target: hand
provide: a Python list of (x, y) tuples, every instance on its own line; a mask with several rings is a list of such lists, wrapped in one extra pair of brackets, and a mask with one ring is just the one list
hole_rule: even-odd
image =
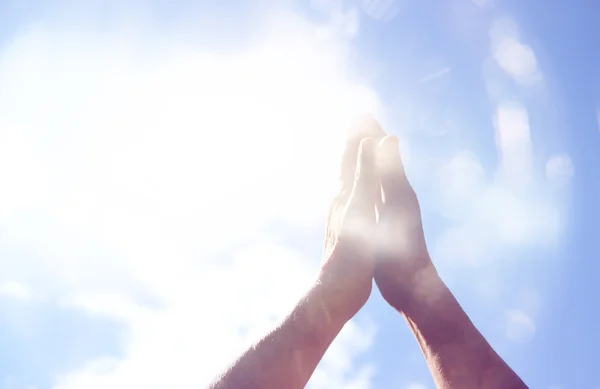
[(381, 141), (378, 148), (378, 171), (381, 177), (382, 201), (378, 205), (378, 250), (374, 274), (374, 278), (384, 298), (404, 316), (420, 347), (438, 388), (512, 388), (526, 389), (527, 387), (514, 371), (507, 365), (475, 327), (457, 301), (441, 279), (431, 261), (426, 247), (417, 197), (404, 172), (396, 137), (388, 136)]
[(405, 174), (398, 146), (398, 139), (393, 136), (387, 136), (381, 140), (378, 149), (378, 172), (381, 178), (382, 199), (378, 206), (378, 250), (374, 276), (377, 285), (382, 295), (391, 305), (400, 310), (413, 298), (417, 295), (431, 292), (429, 283), (435, 279), (437, 275), (426, 248), (421, 219), (420, 209), (416, 195)]
[(346, 320), (350, 319), (366, 302), (371, 292), (376, 250), (376, 202), (380, 195), (380, 180), (377, 173), (376, 156), (378, 141), (384, 134), (378, 124), (370, 117), (364, 117), (357, 121), (348, 139), (342, 160), (340, 190), (331, 205), (327, 224), (323, 263), (319, 277), (319, 284), (325, 291), (327, 309)]

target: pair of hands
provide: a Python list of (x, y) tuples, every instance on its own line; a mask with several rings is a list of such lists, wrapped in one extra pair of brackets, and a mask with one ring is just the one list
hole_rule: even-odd
[(358, 120), (348, 138), (342, 160), (341, 173), (341, 188), (331, 206), (326, 233), (324, 261), (319, 276), (319, 282), (326, 288), (329, 299), (328, 309), (335, 310), (335, 314), (348, 320), (362, 307), (370, 296), (373, 278), (384, 298), (397, 309), (402, 310), (419, 291), (420, 280), (435, 272), (426, 248), (417, 198), (405, 174), (396, 137), (387, 135), (372, 117), (366, 116)]
[(280, 324), (242, 354), (234, 364), (211, 385), (211, 389), (251, 388), (272, 389), (284, 387), (294, 389), (304, 388), (327, 349), (344, 325), (368, 300), (374, 279), (385, 299), (404, 316), (420, 347), (438, 388), (527, 389), (526, 385), (495, 352), (476, 328), (438, 276), (426, 250), (417, 198), (405, 175), (398, 148), (397, 138), (387, 135), (371, 117), (364, 117), (357, 124), (348, 140), (342, 162), (341, 187), (331, 206), (325, 243), (325, 254), (318, 281)]

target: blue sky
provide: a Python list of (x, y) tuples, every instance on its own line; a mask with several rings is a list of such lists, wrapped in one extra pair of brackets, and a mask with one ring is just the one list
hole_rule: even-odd
[[(532, 389), (600, 388), (593, 370), (600, 339), (597, 329), (598, 245), (600, 142), (600, 60), (597, 49), (599, 4), (582, 0), (552, 4), (543, 1), (477, 0), (419, 1), (359, 0), (153, 1), (6, 1), (0, 2), (0, 366), (0, 389), (127, 387), (199, 387), (237, 353), (281, 317), (312, 280), (318, 266), (327, 201), (335, 187), (336, 165), (345, 130), (356, 113), (371, 111), (390, 132), (399, 136), (408, 174), (420, 199), (429, 249), (443, 277), (480, 330)], [(376, 290), (364, 309), (344, 328), (309, 384), (311, 388), (331, 387), (424, 389), (434, 387), (417, 346), (402, 319), (385, 304)]]

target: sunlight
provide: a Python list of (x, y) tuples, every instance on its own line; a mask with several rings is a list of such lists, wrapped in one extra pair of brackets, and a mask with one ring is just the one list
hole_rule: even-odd
[[(548, 352), (544, 339), (562, 339), (593, 322), (588, 311), (560, 295), (575, 296), (594, 286), (596, 248), (585, 242), (595, 234), (595, 128), (588, 132), (590, 105), (600, 126), (599, 102), (589, 102), (591, 66), (586, 25), (570, 27), (551, 14), (564, 7), (569, 18), (586, 22), (592, 12), (577, 17), (577, 7), (526, 2), (518, 7), (492, 0), (446, 1), (431, 7), (416, 0), (262, 0), (237, 2), (95, 1), (28, 2), (7, 0), (0, 7), (0, 93), (0, 345), (6, 346), (0, 379), (9, 388), (97, 389), (203, 387), (246, 351), (249, 356), (265, 341), (269, 370), (291, 355), (289, 366), (312, 374), (306, 388), (374, 389), (378, 385), (417, 389), (433, 388), (443, 362), (453, 364), (463, 343), (465, 361), (491, 362), (492, 349), (536, 387), (546, 387), (564, 377), (547, 377), (539, 362), (551, 362), (569, 374), (580, 366), (535, 357)], [(394, 173), (357, 181), (356, 149), (358, 128), (371, 129), (370, 137), (397, 139), (401, 158), (377, 159), (376, 173)], [(379, 212), (369, 225), (358, 201), (343, 215), (355, 182), (371, 184)], [(359, 245), (338, 244), (332, 267), (320, 268), (335, 231)], [(555, 356), (585, 354), (590, 343), (561, 342)], [(496, 379), (506, 366), (475, 371), (479, 382)], [(331, 199), (340, 209), (326, 225)], [(298, 354), (306, 346), (313, 349), (305, 362)], [(479, 348), (479, 330), (492, 348)], [(409, 329), (404, 327), (394, 310), (408, 318)], [(381, 127), (357, 119), (375, 117)], [(267, 379), (266, 368), (252, 369)], [(567, 310), (572, 320), (559, 320)], [(284, 377), (280, 368), (271, 378)]]
[[(348, 126), (355, 115), (369, 107), (377, 113), (379, 104), (373, 93), (359, 83), (348, 83), (350, 75), (338, 72), (344, 59), (332, 48), (336, 41), (320, 38), (316, 32), (306, 35), (305, 42), (292, 49), (279, 43), (284, 35), (229, 56), (217, 56), (189, 47), (142, 65), (134, 60), (149, 48), (120, 43), (121, 50), (107, 50), (114, 42), (104, 42), (105, 51), (92, 48), (71, 51), (68, 47), (78, 47), (76, 40), (48, 44), (57, 46), (37, 53), (42, 37), (34, 30), (14, 43), (2, 63), (4, 84), (16, 86), (3, 91), (3, 96), (13, 96), (13, 106), (25, 95), (33, 97), (24, 105), (18, 105), (2, 122), (20, 122), (23, 139), (34, 149), (42, 148), (41, 140), (48, 139), (52, 148), (36, 155), (49, 173), (49, 203), (59, 231), (88, 230), (90, 236), (98, 236), (123, 250), (135, 269), (144, 273), (146, 279), (164, 279), (164, 266), (148, 258), (171, 258), (170, 271), (176, 279), (176, 263), (208, 246), (213, 251), (281, 217), (285, 223), (304, 225), (323, 220), (323, 214), (335, 186), (339, 157)], [(4, 202), (16, 215), (35, 205), (16, 196), (23, 188), (15, 186), (15, 201)], [(32, 72), (38, 72), (39, 84), (23, 83), (31, 89), (15, 90), (18, 79), (27, 80)], [(35, 181), (37, 170), (28, 175), (33, 182), (27, 185), (43, 185)], [(32, 108), (42, 115), (30, 116), (25, 113)], [(11, 196), (10, 188), (2, 197)], [(174, 245), (179, 253), (173, 258)], [(34, 61), (41, 55), (45, 61)], [(85, 73), (96, 77), (81, 77)], [(77, 130), (83, 124), (86, 131)]]
[[(125, 361), (89, 360), (83, 368), (58, 379), (57, 388), (103, 386), (126, 387), (145, 370), (157, 371), (149, 380), (165, 382), (200, 383), (210, 378), (229, 358), (285, 313), (289, 304), (297, 299), (319, 261), (318, 257), (308, 259), (278, 242), (269, 229), (284, 226), (305, 235), (322, 226), (339, 171), (339, 159), (349, 126), (357, 114), (367, 111), (382, 113), (377, 94), (349, 68), (346, 40), (326, 25), (318, 25), (294, 14), (282, 14), (266, 29), (264, 39), (227, 54), (216, 54), (192, 45), (173, 48), (169, 42), (158, 44), (150, 33), (141, 41), (120, 33), (96, 37), (68, 33), (68, 27), (24, 30), (0, 56), (0, 136), (0, 178), (11, 184), (0, 191), (0, 229), (10, 231), (11, 241), (30, 246), (37, 255), (24, 259), (19, 266), (44, 272), (44, 282), (60, 284), (53, 297), (60, 305), (126, 323), (128, 332), (124, 346)], [(334, 347), (330, 365), (335, 366), (341, 354), (348, 361), (348, 346), (365, 334), (362, 326), (353, 326), (351, 336)], [(24, 297), (23, 290), (7, 283), (2, 293)], [(217, 341), (221, 347), (219, 355), (202, 351)], [(203, 319), (202, 309), (218, 316), (213, 323)], [(343, 387), (347, 367), (331, 367), (345, 375), (337, 378)], [(41, 283), (34, 286), (44, 294), (52, 286)], [(181, 333), (181, 339), (164, 338), (163, 333)], [(199, 376), (195, 367), (199, 363), (207, 369)], [(211, 296), (219, 294), (219, 305)]]

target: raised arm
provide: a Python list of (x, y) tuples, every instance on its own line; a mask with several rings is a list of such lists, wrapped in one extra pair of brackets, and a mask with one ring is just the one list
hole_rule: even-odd
[(404, 316), (422, 351), (438, 389), (522, 389), (527, 387), (523, 382), (493, 349), (472, 323), (457, 301), (438, 275), (426, 248), (417, 198), (405, 175), (395, 137), (385, 137), (379, 145), (379, 167), (382, 179), (383, 202), (378, 208), (380, 214), (379, 227), (380, 241), (375, 273), (375, 280), (383, 296), (389, 304)]
[(304, 387), (330, 344), (346, 322), (351, 319), (367, 300), (371, 292), (374, 263), (375, 246), (373, 237), (376, 226), (375, 203), (379, 193), (379, 179), (376, 175), (375, 158), (377, 142), (371, 138), (364, 139), (366, 128), (360, 128), (349, 138), (342, 166), (342, 182), (341, 191), (332, 204), (326, 236), (324, 262), (316, 282), (281, 323), (242, 355), (232, 366), (211, 385), (210, 389), (299, 389)]
[(348, 307), (342, 307), (332, 300), (332, 290), (327, 290), (330, 286), (317, 282), (286, 318), (280, 324), (248, 350), (221, 376), (209, 387), (213, 389), (274, 389), (284, 388), (299, 389), (305, 386), (321, 358), (332, 341), (355, 310)]

